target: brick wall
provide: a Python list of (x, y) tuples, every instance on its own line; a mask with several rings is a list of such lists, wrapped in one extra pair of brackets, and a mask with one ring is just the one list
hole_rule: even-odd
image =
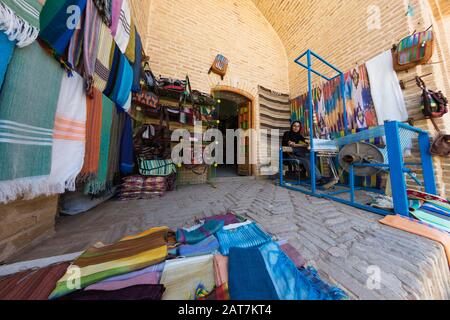
[[(431, 62), (443, 62), (424, 66), (398, 74), (400, 80), (414, 79), (416, 75), (422, 75), (432, 72), (432, 76), (425, 78), (427, 85), (432, 89), (440, 88), (450, 97), (449, 76), (450, 72), (449, 21), (450, 2), (445, 0), (376, 0), (368, 2), (361, 0), (308, 1), (288, 0), (252, 0), (272, 25), (284, 44), (288, 57), (290, 93), (293, 98), (307, 91), (307, 73), (293, 62), (296, 57), (308, 49), (312, 49), (345, 72), (359, 63), (363, 63), (382, 52), (391, 48), (394, 43), (398, 43), (401, 39), (416, 30), (421, 32), (432, 24), (437, 35), (436, 52)], [(408, 84), (404, 94), (409, 114), (413, 118), (419, 119), (421, 115), (418, 107), (420, 102), (420, 90), (413, 82)], [(436, 157), (435, 164), (440, 194), (447, 194), (450, 186), (450, 162)], [(378, 13), (380, 20), (380, 29), (369, 29), (368, 24)], [(442, 128), (450, 131), (450, 116), (448, 115), (438, 121)], [(417, 121), (415, 126), (434, 132), (430, 123), (426, 121)], [(413, 17), (407, 15), (408, 2), (414, 7)], [(327, 70), (316, 65), (319, 70)]]

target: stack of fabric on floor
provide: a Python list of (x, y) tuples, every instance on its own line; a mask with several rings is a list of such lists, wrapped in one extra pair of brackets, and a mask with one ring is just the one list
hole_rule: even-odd
[(157, 196), (163, 196), (167, 189), (167, 183), (165, 177), (146, 177), (138, 175), (134, 175), (123, 178), (123, 181), (119, 195), (119, 200), (123, 201), (127, 200), (131, 200), (150, 199)]
[(323, 282), (312, 267), (305, 267), (305, 261), (295, 249), (286, 242), (277, 243), (255, 223), (231, 214), (206, 218), (191, 228), (179, 229), (175, 232), (166, 227), (153, 228), (135, 236), (127, 237), (112, 245), (99, 244), (87, 250), (71, 264), (65, 263), (42, 269), (12, 275), (0, 280), (0, 299), (47, 299), (78, 300), (252, 300), (325, 300), (330, 299), (337, 300), (347, 298), (344, 292)]

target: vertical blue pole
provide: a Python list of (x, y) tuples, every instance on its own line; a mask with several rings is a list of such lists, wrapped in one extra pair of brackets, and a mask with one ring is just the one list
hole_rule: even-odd
[(430, 141), (429, 134), (424, 132), (419, 134), (419, 146), (421, 155), (423, 175), (424, 177), (425, 192), (430, 194), (437, 195), (436, 183), (433, 164), (432, 158), (429, 150), (430, 150), (431, 146)]
[(404, 174), (404, 166), (402, 150), (399, 135), (399, 127), (397, 121), (385, 121), (385, 130), (388, 152), (388, 157), (393, 197), (395, 212), (400, 215), (409, 217), (409, 204), (407, 196), (407, 189)]
[(283, 149), (281, 146), (280, 151), (279, 157), (280, 161), (279, 159), (280, 162), (279, 164), (280, 176), (280, 186), (282, 186), (284, 185), (283, 168)]
[(314, 110), (312, 92), (312, 76), (311, 72), (312, 66), (311, 56), (311, 52), (309, 49), (307, 53), (308, 75), (308, 101), (309, 106), (310, 142), (311, 149), (310, 156), (310, 167), (311, 187), (311, 191), (314, 195), (316, 192), (316, 183), (315, 162), (314, 139), (314, 127), (313, 120)]
[(350, 190), (351, 198), (350, 200), (353, 204), (355, 201), (355, 185), (354, 166), (352, 165), (350, 165), (349, 176), (350, 186)]
[(340, 73), (340, 80), (341, 84), (340, 85), (341, 91), (341, 95), (343, 102), (343, 112), (344, 128), (345, 136), (347, 136), (349, 131), (348, 128), (347, 108), (346, 104), (345, 87), (345, 77), (343, 73)]

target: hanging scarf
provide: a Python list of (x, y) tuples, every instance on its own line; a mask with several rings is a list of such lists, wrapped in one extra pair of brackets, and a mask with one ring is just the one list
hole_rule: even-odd
[(109, 65), (111, 50), (113, 43), (113, 39), (111, 34), (107, 26), (101, 23), (99, 34), (99, 39), (98, 50), (96, 59), (95, 64), (95, 71), (93, 77), (94, 82), (94, 86), (102, 93), (106, 88), (107, 84), (110, 74), (110, 67)]
[(96, 6), (103, 21), (106, 25), (107, 27), (111, 27), (112, 13), (112, 0), (93, 0), (95, 5)]
[[(87, 0), (47, 0), (42, 10), (40, 18), (40, 33), (39, 35), (42, 40), (53, 49), (54, 53), (57, 58), (62, 58), (68, 46), (76, 27), (75, 26), (79, 26), (80, 21), (72, 20), (72, 14), (74, 17), (74, 12), (69, 11), (69, 7), (74, 6), (78, 7), (82, 16), (85, 9)], [(74, 23), (74, 28), (68, 27), (68, 23)]]
[(103, 96), (101, 92), (94, 88), (93, 91), (93, 98), (87, 98), (87, 135), (85, 156), (84, 165), (81, 176), (82, 180), (92, 179), (97, 176), (99, 163), (100, 149), (100, 140), (102, 124), (102, 102)]
[(131, 18), (131, 12), (128, 4), (128, 0), (123, 0), (121, 9), (119, 22), (116, 33), (113, 33), (115, 41), (121, 52), (125, 54), (127, 48), (130, 41), (131, 29), (132, 29)]
[(121, 11), (123, 3), (124, 0), (112, 0), (112, 5), (111, 22), (110, 29), (113, 36), (113, 37), (116, 35), (120, 20)]
[(87, 83), (86, 88), (87, 94), (92, 97), (93, 91), (92, 91), (94, 83), (93, 74), (94, 76), (97, 55), (99, 48), (99, 43), (100, 31), (102, 23), (100, 15), (97, 9), (93, 4), (91, 0), (87, 2), (84, 30), (83, 56), (84, 60), (84, 77)]
[(112, 186), (115, 179), (120, 172), (120, 153), (121, 139), (123, 132), (124, 127), (127, 114), (115, 108), (115, 112), (113, 112), (113, 116), (111, 133), (110, 146), (109, 158), (108, 163), (108, 171), (107, 178), (108, 184)]
[(130, 24), (131, 30), (130, 37), (127, 48), (126, 49), (125, 54), (129, 61), (132, 66), (135, 62), (136, 58), (136, 35), (137, 31), (135, 26), (134, 23), (133, 18), (131, 18), (131, 26)]
[(82, 77), (75, 73), (70, 78), (66, 73), (63, 78), (59, 95), (58, 106), (56, 112), (54, 129), (52, 155), (52, 164), (49, 184), (50, 194), (64, 193), (66, 189), (70, 191), (75, 191), (75, 181), (83, 166), (85, 152), (86, 130), (86, 97), (84, 87), (84, 81)]
[(116, 46), (114, 50), (114, 55), (112, 60), (111, 69), (110, 75), (108, 81), (104, 94), (109, 97), (113, 101), (121, 108), (125, 111), (128, 111), (131, 106), (131, 90), (133, 79), (133, 71), (129, 63), (124, 54), (122, 54), (117, 46)]
[(123, 131), (121, 142), (120, 159), (120, 169), (121, 173), (125, 175), (133, 173), (135, 165), (135, 158), (134, 151), (133, 136), (132, 121), (130, 116), (126, 115), (125, 127)]
[(51, 166), (54, 119), (63, 72), (59, 65), (40, 48), (39, 44), (35, 43), (27, 47), (17, 50), (13, 56), (0, 93), (0, 160), (0, 202), (12, 201), (24, 194), (31, 198), (48, 193), (47, 182), (50, 172)]
[(141, 77), (142, 55), (142, 49), (143, 51), (141, 38), (139, 34), (136, 29), (135, 46), (135, 61), (133, 65), (133, 79), (132, 92), (139, 93), (141, 93), (141, 88), (140, 81)]
[(17, 47), (24, 47), (29, 45), (35, 41), (39, 34), (39, 18), (42, 7), (42, 0), (23, 0), (19, 1), (15, 0), (2, 0), (0, 3), (0, 31), (3, 31), (11, 41), (17, 41)]
[(85, 193), (88, 194), (94, 195), (98, 194), (106, 189), (107, 180), (108, 162), (109, 153), (110, 145), (110, 137), (112, 120), (112, 116), (115, 107), (113, 102), (107, 97), (103, 95), (102, 102), (102, 126), (101, 130), (99, 162), (98, 167), (98, 172), (97, 177), (89, 180), (85, 187)]
[(6, 34), (2, 33), (0, 33), (0, 91), (2, 86), (7, 69), (13, 55), (15, 43), (7, 38)]

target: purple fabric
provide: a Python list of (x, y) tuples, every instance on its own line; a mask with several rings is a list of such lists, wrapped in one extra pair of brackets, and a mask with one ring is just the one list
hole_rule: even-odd
[(139, 285), (113, 291), (103, 291), (99, 290), (83, 291), (77, 291), (61, 298), (61, 300), (90, 300), (94, 301), (109, 300), (117, 301), (122, 300), (161, 300), (165, 289), (164, 285)]
[(112, 0), (112, 21), (110, 30), (113, 37), (115, 36), (117, 32), (118, 26), (120, 19), (121, 10), (122, 6), (124, 0)]
[(241, 222), (234, 214), (228, 213), (230, 214), (222, 215), (218, 215), (206, 218), (205, 221), (205, 222), (212, 221), (223, 221), (225, 226)]
[(301, 254), (290, 244), (288, 243), (280, 246), (282, 251), (293, 261), (297, 268), (303, 268), (306, 263), (305, 259), (301, 256)]
[(85, 291), (97, 290), (104, 291), (113, 291), (139, 285), (152, 285), (159, 284), (160, 279), (163, 272), (151, 272), (145, 274), (128, 279), (124, 280), (114, 281), (100, 282), (90, 286), (85, 289)]

